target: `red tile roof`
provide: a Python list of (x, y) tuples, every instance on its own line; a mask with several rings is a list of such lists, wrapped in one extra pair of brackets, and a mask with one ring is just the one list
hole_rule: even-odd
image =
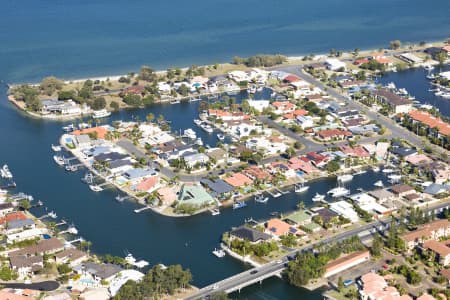
[(322, 138), (326, 138), (344, 136), (352, 136), (352, 134), (351, 132), (339, 129), (329, 129), (327, 130), (323, 130), (318, 132), (317, 134)]
[(96, 127), (88, 128), (81, 130), (77, 130), (72, 133), (75, 135), (88, 134), (90, 133), (97, 132), (97, 138), (102, 139), (104, 139), (108, 131), (105, 127), (103, 127), (99, 126), (101, 127)]
[(236, 173), (231, 176), (227, 178), (224, 179), (224, 181), (234, 187), (239, 187), (244, 186), (244, 185), (253, 183), (253, 180), (252, 180), (248, 177), (245, 175), (241, 173)]
[(338, 148), (344, 153), (350, 156), (354, 157), (365, 158), (370, 157), (370, 154), (361, 146), (349, 147), (351, 146), (342, 146)]
[(429, 127), (432, 128), (437, 127), (439, 132), (443, 135), (450, 135), (450, 124), (443, 121), (441, 118), (432, 116), (430, 113), (423, 111), (414, 110), (409, 112), (409, 116), (413, 119), (417, 121), (421, 122), (425, 124)]
[(267, 222), (266, 227), (271, 233), (277, 236), (281, 236), (288, 233), (290, 231), (291, 225), (285, 222), (280, 220), (281, 219), (277, 219), (273, 218), (275, 219), (271, 219)]
[(289, 82), (293, 82), (300, 81), (300, 78), (294, 75), (289, 75), (285, 77), (284, 80), (284, 81)]
[(17, 211), (19, 212), (14, 212), (10, 213), (5, 216), (0, 218), (0, 225), (5, 223), (17, 220), (23, 220), (27, 219), (27, 216), (21, 211)]
[(154, 187), (156, 185), (157, 181), (157, 176), (152, 176), (139, 183), (136, 188), (137, 188), (138, 191), (147, 191)]
[(277, 101), (272, 103), (272, 105), (278, 109), (285, 110), (283, 111), (289, 110), (294, 108), (295, 106), (294, 104), (288, 101)]

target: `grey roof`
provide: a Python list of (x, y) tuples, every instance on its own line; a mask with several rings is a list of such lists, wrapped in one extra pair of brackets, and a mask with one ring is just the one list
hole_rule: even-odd
[(127, 140), (121, 140), (117, 142), (117, 145), (121, 147), (126, 150), (129, 154), (133, 155), (138, 158), (146, 158), (146, 155), (140, 150), (131, 142)]
[(385, 200), (394, 197), (394, 194), (390, 192), (385, 189), (379, 189), (371, 191), (370, 190), (369, 195), (370, 195), (379, 200)]
[(205, 178), (200, 181), (202, 185), (206, 186), (216, 194), (222, 194), (231, 192), (235, 189), (234, 188), (221, 179), (212, 180)]
[(373, 124), (368, 124), (366, 125), (351, 126), (347, 127), (347, 129), (354, 134), (363, 134), (369, 132), (377, 132), (379, 131), (379, 127), (377, 125)]
[(131, 180), (134, 179), (146, 176), (155, 175), (156, 175), (156, 171), (153, 169), (134, 168), (133, 169), (127, 170), (124, 174), (124, 176)]
[(118, 159), (120, 160), (116, 160), (109, 162), (109, 168), (112, 169), (113, 169), (124, 166), (129, 165), (131, 166), (132, 164), (129, 160), (125, 159)]
[(34, 225), (36, 223), (32, 220), (30, 219), (27, 219), (23, 220), (13, 220), (7, 223), (7, 228), (9, 229), (13, 229), (22, 228), (22, 227)]
[(392, 152), (394, 154), (402, 156), (408, 156), (417, 153), (417, 151), (416, 150), (412, 148), (400, 147), (393, 147)]
[(424, 194), (425, 193), (432, 195), (437, 195), (437, 194), (450, 191), (450, 186), (441, 184), (437, 184), (433, 183), (424, 190)]
[(9, 203), (4, 203), (0, 204), (0, 210), (4, 210), (13, 208), (13, 207), (12, 203), (7, 202)]
[(99, 264), (90, 262), (86, 262), (85, 264), (84, 262), (84, 267), (85, 271), (96, 276), (101, 278), (104, 279), (108, 278), (118, 273), (123, 270), (120, 266), (112, 264)]
[(236, 229), (231, 231), (230, 234), (236, 237), (243, 239), (245, 239), (251, 242), (256, 242), (262, 240), (262, 241), (270, 239), (271, 237), (270, 235), (252, 228), (241, 226)]
[(339, 215), (335, 212), (329, 209), (330, 208), (322, 207), (324, 208), (314, 209), (314, 213), (316, 213), (321, 217), (323, 222), (326, 223), (327, 223), (332, 219), (338, 216)]
[(107, 153), (101, 153), (95, 156), (94, 157), (95, 160), (100, 161), (109, 161), (122, 159), (126, 157), (128, 157), (128, 155), (117, 152), (111, 152)]
[(82, 135), (76, 136), (77, 143), (80, 144), (85, 144), (90, 143), (91, 139), (90, 139), (89, 135), (85, 134), (80, 134)]
[(20, 255), (22, 256), (13, 256), (9, 257), (10, 261), (12, 267), (18, 268), (27, 267), (33, 267), (33, 265), (39, 264), (43, 263), (43, 257), (41, 256), (24, 256)]
[(400, 105), (411, 104), (412, 102), (411, 100), (407, 99), (396, 94), (386, 89), (377, 89), (379, 90), (371, 91), (372, 95), (382, 98), (391, 105), (396, 106)]

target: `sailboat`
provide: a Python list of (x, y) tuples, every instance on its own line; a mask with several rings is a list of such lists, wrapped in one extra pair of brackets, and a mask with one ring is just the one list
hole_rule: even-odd
[(261, 203), (265, 203), (270, 199), (267, 197), (263, 197), (265, 196), (261, 193), (257, 193), (255, 196), (255, 202)]
[(375, 182), (374, 185), (375, 186), (379, 187), (383, 187), (384, 185), (382, 181), (380, 180), (379, 180)]
[(338, 186), (328, 191), (327, 194), (329, 194), (334, 198), (336, 198), (346, 196), (350, 194), (350, 190), (346, 189), (343, 185), (340, 184), (343, 182), (339, 181), (338, 182)]

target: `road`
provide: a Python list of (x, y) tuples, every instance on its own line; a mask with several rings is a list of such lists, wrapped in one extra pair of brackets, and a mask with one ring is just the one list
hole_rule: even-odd
[[(200, 299), (208, 297), (217, 292), (230, 290), (245, 284), (256, 280), (259, 278), (264, 278), (265, 275), (281, 272), (285, 269), (288, 258), (294, 256), (300, 252), (311, 251), (315, 245), (323, 244), (327, 244), (332, 242), (341, 241), (364, 232), (374, 229), (378, 231), (384, 231), (388, 229), (389, 221), (386, 217), (386, 219), (375, 221), (321, 240), (297, 250), (292, 251), (285, 255), (280, 261), (268, 263), (256, 268), (251, 269), (225, 279), (221, 281), (207, 286), (201, 289), (197, 293), (186, 298), (187, 300)], [(442, 203), (423, 210), (425, 214), (432, 211), (440, 211), (441, 209), (450, 207), (450, 203)]]
[(29, 283), (31, 284), (19, 283), (11, 283), (5, 282), (0, 284), (3, 288), (24, 289), (29, 289), (43, 291), (52, 291), (58, 289), (60, 285), (57, 281), (41, 281), (43, 282)]

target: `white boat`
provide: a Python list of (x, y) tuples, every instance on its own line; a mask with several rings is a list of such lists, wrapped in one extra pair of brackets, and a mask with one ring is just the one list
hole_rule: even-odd
[(352, 180), (353, 179), (353, 175), (349, 174), (343, 174), (345, 175), (341, 175), (337, 177), (337, 180), (341, 182), (347, 182)]
[(189, 99), (189, 102), (195, 102), (203, 100), (200, 98), (193, 98), (193, 97)]
[(185, 137), (189, 138), (190, 139), (196, 139), (196, 132), (190, 128), (186, 129), (185, 129), (183, 133)]
[(136, 259), (134, 257), (131, 253), (128, 253), (126, 257), (124, 258), (127, 263), (131, 265), (134, 265), (136, 261)]
[(225, 256), (226, 255), (225, 251), (221, 249), (217, 249), (215, 248), (212, 252), (215, 256), (221, 258)]
[(99, 192), (103, 190), (100, 186), (96, 185), (89, 185), (89, 187), (92, 191), (97, 192)]
[(180, 100), (174, 100), (170, 101), (170, 104), (179, 104), (180, 102)]
[(382, 181), (380, 180), (379, 180), (375, 182), (374, 185), (375, 186), (380, 187), (384, 187), (384, 185)]
[(52, 143), (51, 147), (53, 151), (57, 152), (61, 151), (62, 147), (61, 149), (61, 146), (57, 145), (53, 145)]
[(79, 122), (78, 127), (80, 130), (84, 129), (92, 127), (91, 126), (91, 125), (87, 123), (80, 123)]
[(309, 186), (305, 186), (303, 181), (302, 183), (301, 181), (301, 183), (294, 185), (294, 189), (295, 193), (299, 193), (306, 192), (309, 188)]
[(427, 110), (430, 110), (434, 108), (431, 104), (421, 104), (423, 105), (419, 105), (419, 108)]
[(72, 124), (68, 124), (70, 125), (64, 126), (62, 127), (63, 131), (67, 132), (71, 132), (71, 131), (75, 130), (75, 126)]
[(423, 68), (428, 71), (430, 71), (434, 69), (434, 67), (433, 66), (429, 64), (425, 64), (424, 66), (423, 64)]
[(328, 194), (335, 198), (340, 197), (346, 196), (350, 194), (350, 191), (344, 187), (338, 185), (337, 187), (330, 190), (326, 193)]
[(396, 183), (400, 181), (402, 177), (401, 175), (397, 174), (393, 174), (388, 176), (390, 182), (392, 183)]
[(245, 202), (241, 201), (235, 201), (237, 202), (233, 203), (233, 209), (238, 209), (246, 207), (248, 205)]
[(384, 173), (391, 173), (395, 172), (395, 170), (391, 168), (385, 168), (381, 171)]
[(193, 121), (196, 125), (200, 126), (202, 122), (200, 119), (194, 119)]
[(252, 85), (248, 87), (247, 92), (251, 94), (252, 94), (256, 93), (257, 89), (256, 90), (256, 86)]
[(57, 217), (56, 213), (54, 211), (50, 211), (52, 212), (48, 213), (48, 216), (53, 219), (56, 219)]
[(408, 95), (408, 91), (404, 88), (400, 88), (399, 90), (398, 88), (398, 94), (404, 96)]
[(444, 91), (438, 90), (440, 91), (435, 92), (434, 95), (436, 96), (440, 96), (444, 94)]
[(212, 126), (208, 124), (203, 124), (201, 127), (203, 130), (209, 133), (212, 133), (214, 130)]
[(396, 87), (395, 83), (391, 82), (389, 83), (385, 86), (389, 89), (396, 89)]
[(100, 109), (102, 110), (93, 111), (93, 116), (91, 117), (96, 118), (102, 118), (107, 117), (111, 115), (111, 112), (110, 112), (105, 109)]
[(324, 201), (325, 197), (326, 196), (318, 193), (316, 193), (314, 197), (312, 199), (313, 202), (319, 202)]
[(195, 143), (200, 146), (203, 146), (203, 142), (201, 138), (200, 137), (196, 139)]
[(445, 99), (450, 99), (450, 93), (448, 92), (445, 93), (440, 96)]
[(263, 197), (265, 196), (261, 193), (259, 193), (255, 195), (255, 202), (261, 203), (265, 203), (270, 199), (267, 197)]
[(211, 215), (213, 216), (220, 215), (220, 210), (218, 208), (215, 208), (210, 210), (211, 211)]
[(78, 231), (74, 225), (70, 225), (67, 230), (67, 232), (71, 234), (76, 235), (78, 234)]
[(121, 196), (118, 194), (115, 198), (115, 200), (119, 202), (123, 202), (127, 197), (128, 196)]
[(428, 74), (426, 77), (427, 79), (432, 80), (436, 78), (435, 74)]
[(225, 137), (224, 135), (219, 133), (218, 135), (217, 133), (217, 138), (222, 141), (226, 138)]
[(56, 155), (54, 155), (53, 158), (56, 163), (60, 166), (64, 166), (65, 162), (63, 157)]
[(6, 163), (2, 168), (0, 172), (1, 172), (1, 176), (4, 178), (9, 179), (13, 178), (13, 176), (9, 169), (8, 165)]

